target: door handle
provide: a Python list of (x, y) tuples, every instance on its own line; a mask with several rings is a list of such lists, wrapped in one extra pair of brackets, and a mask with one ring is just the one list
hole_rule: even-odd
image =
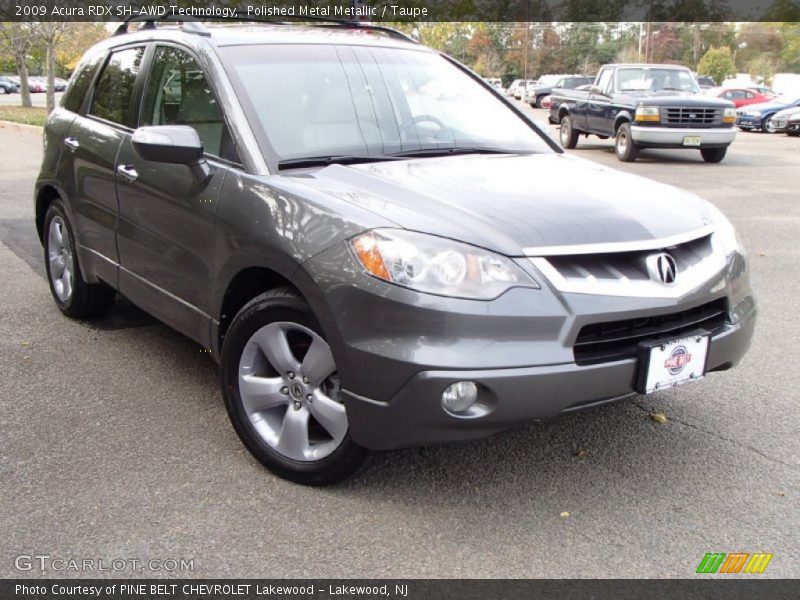
[(117, 171), (123, 179), (130, 183), (134, 182), (138, 177), (138, 173), (132, 166), (128, 165), (120, 165), (117, 167)]
[(74, 153), (80, 146), (80, 145), (77, 139), (73, 137), (68, 137), (63, 140), (65, 145), (70, 149), (70, 151)]

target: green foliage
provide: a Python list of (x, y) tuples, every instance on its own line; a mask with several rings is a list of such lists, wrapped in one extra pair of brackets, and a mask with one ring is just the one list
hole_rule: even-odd
[(697, 70), (700, 75), (706, 75), (712, 77), (720, 86), (726, 78), (736, 75), (736, 71), (730, 49), (726, 47), (712, 48), (702, 57), (698, 64)]

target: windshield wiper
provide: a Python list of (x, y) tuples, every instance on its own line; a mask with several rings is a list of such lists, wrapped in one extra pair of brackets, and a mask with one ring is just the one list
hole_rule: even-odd
[(320, 156), (302, 157), (282, 160), (278, 162), (278, 169), (311, 167), (320, 166), (325, 166), (333, 164), (354, 164), (384, 161), (393, 161), (399, 159), (392, 156), (376, 156), (354, 155), (330, 155), (328, 156)]
[(430, 157), (447, 156), (459, 154), (527, 154), (527, 152), (520, 152), (506, 149), (483, 147), (447, 147), (445, 148), (427, 148), (395, 152), (388, 155), (392, 157)]

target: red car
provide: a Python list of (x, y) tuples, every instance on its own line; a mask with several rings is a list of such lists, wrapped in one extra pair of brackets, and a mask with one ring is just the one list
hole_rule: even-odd
[(736, 108), (752, 104), (770, 101), (771, 97), (760, 93), (754, 89), (742, 88), (718, 88), (707, 89), (706, 93), (710, 95), (719, 97), (733, 102)]

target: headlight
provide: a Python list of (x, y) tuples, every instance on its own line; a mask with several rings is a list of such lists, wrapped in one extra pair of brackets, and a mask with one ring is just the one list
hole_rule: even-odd
[(734, 227), (719, 209), (708, 202), (708, 213), (714, 227), (714, 236), (719, 242), (725, 253), (728, 257), (737, 252), (742, 255), (747, 254)]
[(439, 295), (486, 300), (496, 298), (511, 287), (539, 287), (537, 283), (508, 258), (473, 246), (434, 236), (404, 230), (382, 229), (362, 233), (349, 241), (360, 263), (368, 273), (382, 280), (419, 291)]
[(750, 116), (759, 117), (761, 116), (761, 111), (757, 110), (746, 110), (745, 113), (746, 114)]
[(724, 111), (722, 121), (724, 123), (734, 123), (736, 116), (736, 109), (732, 107), (730, 108), (725, 108)]
[(640, 122), (656, 122), (660, 121), (660, 112), (659, 107), (653, 106), (639, 105), (635, 112), (635, 121)]

